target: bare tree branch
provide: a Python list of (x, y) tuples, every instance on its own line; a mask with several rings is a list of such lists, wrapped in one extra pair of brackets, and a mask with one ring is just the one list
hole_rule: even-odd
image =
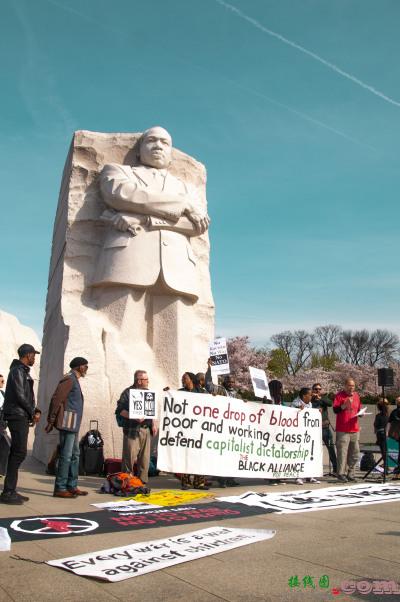
[(314, 331), (315, 340), (320, 349), (322, 356), (329, 357), (337, 356), (339, 352), (340, 342), (340, 337), (342, 330), (340, 326), (330, 324), (328, 325), (316, 327)]
[(301, 369), (306, 368), (311, 358), (314, 346), (314, 339), (313, 335), (303, 330), (298, 330), (294, 331), (285, 331), (272, 336), (271, 340), (277, 348), (283, 350), (287, 365), (286, 367), (288, 375), (295, 375)]

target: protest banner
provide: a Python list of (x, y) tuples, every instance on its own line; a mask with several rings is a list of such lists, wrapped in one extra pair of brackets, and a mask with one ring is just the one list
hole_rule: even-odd
[(214, 497), (211, 493), (198, 491), (165, 490), (161, 490), (148, 494), (139, 494), (134, 497), (134, 499), (127, 497), (119, 501), (117, 501), (95, 504), (92, 505), (99, 508), (109, 508), (113, 506), (117, 508), (122, 505), (142, 506), (147, 508), (152, 507), (174, 506), (181, 504), (187, 504), (195, 500), (205, 498)]
[(142, 419), (146, 418), (150, 419), (156, 417), (156, 395), (154, 391), (137, 389), (129, 389), (129, 419)]
[(349, 507), (389, 502), (400, 501), (400, 485), (378, 484), (360, 484), (346, 487), (334, 487), (275, 493), (247, 492), (238, 496), (219, 497), (218, 500), (235, 504), (244, 504), (248, 506), (264, 508), (282, 513), (294, 513)]
[(235, 548), (266, 540), (274, 537), (276, 532), (271, 530), (243, 529), (227, 528), (216, 526), (168, 538), (137, 543), (90, 553), (73, 556), (56, 560), (46, 561), (49, 565), (67, 570), (81, 576), (86, 576), (112, 582), (116, 582), (203, 557), (212, 555)]
[(143, 506), (133, 507), (122, 512), (116, 512), (103, 509), (87, 513), (63, 515), (4, 518), (0, 518), (0, 527), (8, 529), (12, 542), (25, 541), (34, 541), (40, 539), (49, 539), (90, 535), (94, 532), (98, 534), (121, 532), (144, 529), (216, 521), (230, 520), (238, 518), (256, 516), (263, 514), (276, 513), (273, 509), (221, 502), (213, 502), (196, 505), (154, 508), (147, 508)]
[(51, 537), (63, 535), (83, 535), (98, 529), (99, 523), (96, 521), (88, 519), (86, 515), (73, 515), (69, 516), (51, 516), (27, 517), (16, 519), (10, 519), (9, 529), (21, 534), (29, 536), (21, 539), (34, 539), (38, 536), (47, 537)]
[(217, 377), (219, 375), (229, 374), (230, 372), (229, 360), (228, 355), (226, 339), (222, 337), (216, 339), (209, 344), (209, 354), (211, 365), (212, 375)]
[(138, 508), (151, 509), (159, 508), (162, 506), (143, 502), (140, 502), (129, 498), (116, 501), (100, 503), (92, 503), (91, 506), (104, 510), (115, 512), (129, 512), (133, 510), (137, 510)]
[(261, 369), (255, 368), (250, 366), (249, 369), (251, 379), (255, 397), (263, 399), (265, 396), (267, 399), (271, 399), (269, 390), (268, 381), (265, 371)]
[(169, 391), (163, 399), (158, 448), (158, 469), (169, 472), (196, 474), (210, 474), (227, 477), (288, 478), (314, 477), (322, 475), (323, 467), (322, 458), (321, 415), (317, 409), (303, 410), (249, 402), (227, 397), (188, 393), (184, 391)]

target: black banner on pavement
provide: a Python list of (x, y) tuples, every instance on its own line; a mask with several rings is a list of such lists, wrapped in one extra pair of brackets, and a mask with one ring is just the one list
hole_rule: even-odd
[(8, 529), (12, 542), (37, 540), (38, 539), (106, 533), (152, 528), (171, 525), (190, 524), (238, 518), (276, 512), (275, 510), (221, 502), (212, 502), (214, 503), (185, 506), (164, 507), (155, 509), (146, 509), (142, 508), (120, 515), (103, 510), (86, 513), (65, 515), (37, 516), (9, 518), (0, 520), (0, 526)]

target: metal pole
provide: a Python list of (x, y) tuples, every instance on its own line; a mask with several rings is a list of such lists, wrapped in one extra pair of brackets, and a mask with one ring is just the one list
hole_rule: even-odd
[[(383, 483), (386, 483), (387, 467), (387, 444), (386, 429), (385, 427), (385, 432), (384, 437), (385, 435), (384, 443), (384, 447), (383, 451), (384, 451), (383, 457), (384, 465), (383, 479)], [(384, 406), (385, 392), (385, 388), (383, 384), (382, 387), (382, 394), (383, 408)]]

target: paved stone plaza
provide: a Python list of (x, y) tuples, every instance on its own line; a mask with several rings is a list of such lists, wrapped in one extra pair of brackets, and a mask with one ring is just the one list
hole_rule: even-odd
[[(331, 590), (339, 587), (344, 580), (399, 580), (400, 559), (398, 553), (400, 530), (399, 502), (287, 515), (269, 514), (223, 521), (223, 526), (248, 528), (277, 529), (273, 539), (196, 560), (117, 583), (106, 583), (78, 576), (46, 565), (11, 559), (10, 554), (37, 561), (44, 561), (132, 543), (167, 537), (219, 524), (217, 521), (114, 533), (14, 543), (11, 552), (0, 552), (0, 602), (107, 601), (173, 602), (182, 601), (201, 602), (224, 601), (240, 602), (305, 600), (316, 601), (361, 599), (371, 601), (400, 599), (397, 595), (334, 595)], [(72, 512), (91, 512), (90, 503), (108, 501), (114, 498), (96, 493), (103, 479), (96, 477), (81, 477), (79, 484), (90, 491), (89, 497), (70, 500), (52, 498), (53, 478), (44, 474), (43, 466), (29, 457), (20, 473), (19, 491), (30, 496), (30, 501), (23, 506), (0, 506), (2, 517), (63, 514), (67, 516)], [(262, 482), (242, 479), (235, 489), (210, 489), (213, 495), (235, 495), (249, 490), (277, 492), (296, 489), (292, 482), (273, 487)], [(151, 489), (179, 488), (178, 482), (171, 475), (151, 479)], [(322, 576), (329, 576), (329, 588), (320, 587), (319, 581)], [(302, 586), (312, 576), (315, 588)], [(337, 484), (333, 479), (325, 478), (323, 483), (330, 486)], [(296, 587), (296, 576), (300, 585)]]

